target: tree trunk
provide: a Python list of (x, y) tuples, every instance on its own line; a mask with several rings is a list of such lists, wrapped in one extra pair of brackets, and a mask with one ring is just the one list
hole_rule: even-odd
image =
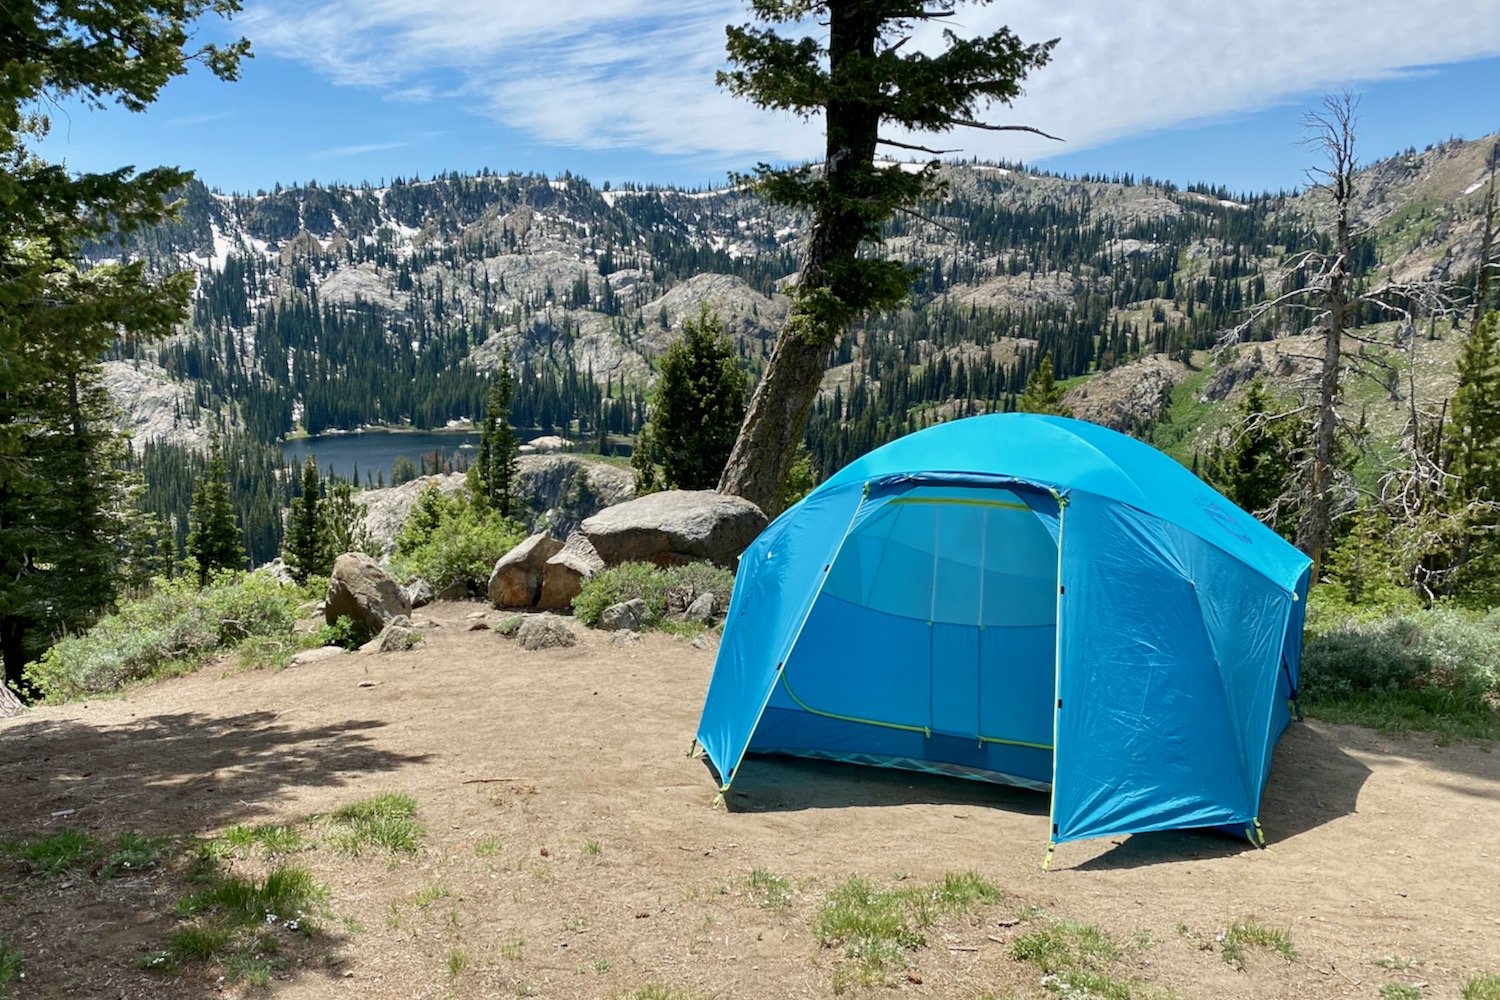
[(1355, 166), (1354, 137), (1354, 101), (1351, 94), (1325, 100), (1326, 114), (1310, 118), (1320, 129), (1316, 141), (1329, 159), (1329, 168), (1322, 172), (1328, 179), (1335, 210), (1335, 257), (1326, 272), (1327, 283), (1324, 295), (1327, 322), (1312, 441), (1313, 451), (1308, 502), (1298, 527), (1298, 545), (1312, 560), (1312, 581), (1320, 580), (1325, 556), (1332, 539), (1333, 467), (1336, 454), (1336, 407), (1339, 399), (1343, 331), (1348, 318), (1352, 255), (1351, 217)]
[[(792, 310), (776, 341), (766, 369), (753, 394), (747, 413), (718, 485), (719, 491), (746, 498), (772, 517), (781, 510), (781, 489), (804, 431), (806, 419), (821, 382), (830, 348), (842, 331), (817, 320), (802, 304), (807, 293), (831, 287), (839, 262), (853, 261), (867, 233), (857, 206), (865, 178), (872, 176), (880, 122), (879, 109), (863, 101), (830, 99), (826, 109), (826, 151), (823, 171), (829, 190), (815, 213)], [(853, 60), (873, 60), (882, 17), (857, 0), (830, 3), (829, 71), (836, 82), (842, 74), (859, 71)]]

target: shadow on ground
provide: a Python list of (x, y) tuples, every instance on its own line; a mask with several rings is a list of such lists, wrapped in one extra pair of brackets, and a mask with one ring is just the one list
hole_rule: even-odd
[[(1261, 800), (1260, 822), (1269, 847), (1354, 813), (1359, 794), (1372, 771), (1321, 730), (1308, 725), (1293, 725), (1286, 730), (1276, 749), (1271, 772)], [(1073, 867), (1077, 870), (1109, 870), (1230, 856), (1252, 849), (1247, 838), (1229, 831), (1169, 831), (1132, 835), (1092, 859)]]
[(64, 826), (133, 830), (153, 834), (200, 834), (227, 824), (253, 821), (273, 810), (277, 797), (289, 789), (357, 785), (364, 778), (425, 760), (427, 755), (406, 755), (379, 748), (369, 735), (384, 722), (352, 720), (335, 725), (300, 726), (284, 713), (259, 711), (219, 716), (191, 713), (152, 716), (133, 723), (96, 725), (80, 720), (19, 720), (0, 727), (0, 770), (5, 776), (5, 812), (0, 817), (0, 830), (20, 835), (43, 827)]
[(986, 806), (1032, 816), (1048, 814), (1049, 800), (1045, 793), (980, 781), (846, 763), (776, 756), (753, 756), (743, 765), (725, 801), (732, 812), (790, 812), (810, 809), (921, 804), (941, 804)]
[[(928, 774), (786, 757), (751, 757), (725, 799), (732, 812), (789, 812), (809, 809), (918, 804), (946, 804), (982, 806), (1029, 816), (1047, 816), (1051, 804), (1046, 793)], [(1372, 771), (1320, 728), (1304, 725), (1290, 726), (1277, 747), (1270, 778), (1262, 798), (1260, 820), (1268, 843), (1274, 845), (1355, 812), (1359, 793)], [(1102, 853), (1072, 868), (1079, 870), (1108, 870), (1234, 856), (1252, 848), (1245, 836), (1225, 831), (1193, 830), (1139, 834), (1126, 837)]]

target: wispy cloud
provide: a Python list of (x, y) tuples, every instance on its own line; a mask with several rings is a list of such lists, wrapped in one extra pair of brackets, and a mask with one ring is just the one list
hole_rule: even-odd
[[(739, 0), (566, 0), (496, 4), (491, 0), (259, 0), (245, 13), (244, 26), (261, 51), (302, 60), (339, 84), (377, 88), (396, 101), (468, 101), (476, 110), (552, 144), (582, 148), (631, 148), (729, 163), (817, 156), (820, 144), (817, 126), (757, 110), (718, 91), (712, 77), (723, 61), (723, 26), (748, 19)], [(1015, 108), (992, 110), (991, 120), (1025, 122), (1066, 137), (1070, 151), (1165, 127), (1273, 106), (1301, 93), (1386, 79), (1411, 67), (1500, 54), (1500, 0), (1271, 0), (1230, 6), (1203, 0), (1157, 0), (1126, 4), (1087, 0), (1063, 6), (1052, 0), (1014, 0), (1002, 6), (963, 8), (948, 28), (975, 35), (1007, 22), (1025, 40), (1061, 37), (1052, 64), (1035, 74)], [(1016, 133), (984, 133), (945, 142), (980, 156), (1036, 159), (1060, 151), (1052, 142)], [(375, 144), (324, 153), (339, 156), (390, 148), (399, 144)], [(926, 32), (917, 44), (936, 44)]]
[(182, 116), (170, 119), (165, 124), (175, 127), (184, 127), (200, 125), (229, 118), (234, 114), (229, 111), (223, 111)]
[(307, 155), (309, 159), (320, 160), (356, 156), (393, 149), (408, 147), (412, 143), (405, 141), (395, 141), (348, 145), (329, 148), (312, 152)]

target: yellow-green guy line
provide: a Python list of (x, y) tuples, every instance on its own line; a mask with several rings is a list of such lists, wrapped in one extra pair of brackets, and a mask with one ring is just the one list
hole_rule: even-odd
[[(803, 710), (811, 714), (849, 723), (862, 724), (902, 731), (920, 733), (929, 738), (933, 735), (931, 729), (927, 727), (895, 723), (840, 714), (818, 709), (803, 701), (791, 687), (783, 670), (780, 677), (783, 688), (794, 703)], [(979, 742), (1022, 747), (1049, 751), (1053, 748), (1047, 744), (1015, 740), (986, 736), (978, 736)]]
[(947, 505), (1000, 508), (1028, 512), (1032, 509), (1023, 503), (1005, 501), (947, 497), (904, 497), (888, 501), (888, 505)]

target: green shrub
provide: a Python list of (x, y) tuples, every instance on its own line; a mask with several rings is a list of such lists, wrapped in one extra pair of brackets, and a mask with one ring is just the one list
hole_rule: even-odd
[(1304, 648), (1302, 690), (1312, 697), (1326, 697), (1359, 692), (1408, 690), (1431, 686), (1449, 690), (1500, 694), (1500, 608), (1483, 617), (1439, 606), (1433, 609), (1406, 611), (1375, 618), (1350, 617), (1339, 623), (1321, 623), (1323, 631), (1309, 635)]
[(645, 601), (648, 610), (644, 627), (649, 628), (660, 623), (666, 613), (669, 593), (679, 590), (687, 591), (689, 600), (703, 593), (713, 593), (726, 603), (733, 586), (734, 574), (711, 563), (697, 562), (665, 568), (642, 562), (629, 562), (608, 568), (584, 583), (580, 594), (573, 601), (574, 614), (585, 624), (594, 626), (607, 606), (638, 598)]
[(658, 622), (665, 613), (667, 592), (670, 587), (670, 578), (664, 570), (650, 563), (628, 562), (604, 570), (584, 583), (578, 596), (574, 599), (573, 606), (576, 617), (586, 625), (595, 625), (603, 611), (611, 605), (635, 599), (642, 599), (647, 604), (646, 626)]
[(449, 499), (436, 505), (435, 523), (429, 524), (431, 511), (424, 512), (419, 531), (411, 531), (414, 520), (401, 532), (404, 545), (398, 542), (396, 568), (408, 580), (418, 577), (426, 579), (437, 592), (455, 583), (462, 583), (473, 593), (483, 592), (495, 563), (525, 537), (524, 529), (514, 521), (458, 500)]
[(81, 635), (64, 638), (26, 668), (25, 678), (40, 691), (48, 704), (117, 690), (130, 682), (158, 676), (178, 665), (194, 665), (252, 636), (290, 636), (296, 618), (299, 595), (294, 588), (282, 586), (267, 574), (230, 573), (219, 575), (201, 589), (187, 577), (155, 580), (145, 596), (129, 601)]

